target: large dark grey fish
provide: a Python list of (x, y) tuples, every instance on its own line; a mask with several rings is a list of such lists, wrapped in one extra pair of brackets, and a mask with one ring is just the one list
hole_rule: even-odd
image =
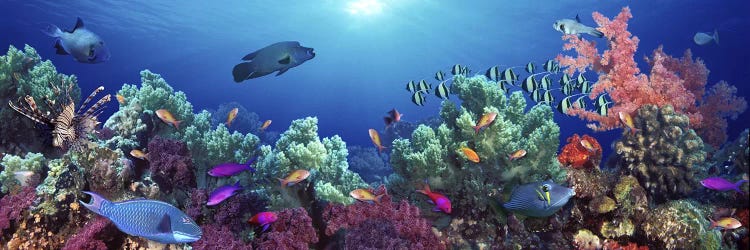
[(187, 243), (196, 241), (200, 239), (202, 235), (202, 230), (190, 217), (175, 207), (167, 203), (155, 200), (139, 199), (117, 202), (112, 202), (93, 192), (83, 192), (92, 196), (90, 203), (86, 203), (80, 201), (85, 207), (94, 212), (109, 219), (115, 224), (118, 229), (127, 234), (141, 237), (158, 242), (166, 244)]
[(558, 185), (549, 180), (542, 182), (535, 182), (519, 186), (514, 189), (508, 202), (502, 205), (507, 209), (513, 212), (527, 216), (534, 217), (546, 217), (551, 215), (558, 211), (561, 207), (565, 205), (571, 197), (575, 195), (575, 191), (573, 189)]
[(99, 36), (84, 27), (83, 21), (78, 17), (75, 27), (69, 31), (63, 31), (53, 24), (49, 24), (41, 31), (44, 33), (52, 37), (58, 38), (54, 46), (57, 50), (56, 53), (62, 55), (72, 55), (75, 60), (82, 63), (99, 63), (107, 61), (110, 59), (110, 53), (104, 42)]
[(571, 34), (576, 35), (584, 33), (600, 38), (603, 37), (603, 32), (599, 31), (592, 27), (587, 26), (581, 23), (578, 14), (574, 20), (570, 19), (564, 19), (558, 20), (553, 24), (553, 28), (558, 31), (562, 32), (564, 34)]
[(239, 83), (245, 80), (264, 76), (276, 71), (279, 71), (276, 76), (283, 74), (288, 70), (305, 62), (315, 57), (315, 53), (313, 48), (303, 47), (297, 41), (287, 41), (272, 44), (247, 55), (241, 59), (249, 62), (244, 62), (237, 65), (233, 68), (233, 72), (234, 81)]

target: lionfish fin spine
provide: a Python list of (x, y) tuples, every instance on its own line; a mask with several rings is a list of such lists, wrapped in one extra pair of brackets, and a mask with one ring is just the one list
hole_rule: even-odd
[(100, 99), (94, 104), (85, 112), (83, 116), (86, 117), (87, 117), (96, 112), (99, 107), (105, 104), (111, 100), (111, 96), (112, 95), (108, 94), (106, 95)]
[(104, 86), (100, 86), (92, 92), (84, 101), (79, 108), (77, 112), (77, 114), (79, 114), (80, 116), (81, 113), (91, 100), (100, 92), (104, 90)]
[(17, 112), (23, 115), (28, 118), (37, 123), (48, 124), (48, 122), (46, 122), (46, 119), (40, 119), (40, 117), (36, 117), (36, 115), (32, 113), (30, 115), (29, 112), (25, 108), (14, 105), (13, 102), (9, 101), (8, 103), (10, 107), (16, 111)]

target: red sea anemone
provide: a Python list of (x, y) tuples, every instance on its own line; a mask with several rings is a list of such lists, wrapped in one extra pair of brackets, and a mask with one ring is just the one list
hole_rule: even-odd
[[(598, 167), (602, 157), (602, 148), (596, 139), (590, 136), (584, 134), (582, 138), (575, 134), (567, 139), (568, 144), (563, 147), (562, 151), (558, 156), (558, 161), (563, 165), (572, 167), (578, 169)], [(583, 144), (582, 141), (586, 141), (590, 144), (591, 148), (587, 149)]]

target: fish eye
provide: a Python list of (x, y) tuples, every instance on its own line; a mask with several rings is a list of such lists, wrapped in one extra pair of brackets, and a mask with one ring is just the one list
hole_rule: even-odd
[(544, 192), (549, 192), (550, 188), (550, 185), (548, 184), (544, 184), (546, 185), (542, 185), (542, 187), (541, 187)]

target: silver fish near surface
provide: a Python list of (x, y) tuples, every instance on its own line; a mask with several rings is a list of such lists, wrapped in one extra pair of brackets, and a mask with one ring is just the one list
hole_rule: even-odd
[(510, 200), (502, 206), (513, 212), (527, 216), (534, 217), (548, 217), (556, 212), (569, 201), (569, 199), (575, 195), (575, 190), (556, 184), (550, 180), (542, 182), (536, 182), (518, 186), (513, 191)]
[(71, 55), (78, 62), (91, 64), (104, 62), (110, 60), (110, 53), (103, 40), (96, 34), (85, 28), (82, 19), (78, 17), (75, 27), (69, 31), (63, 31), (53, 24), (49, 24), (41, 31), (49, 36), (57, 38), (55, 45), (56, 53), (62, 55)]
[(147, 239), (165, 244), (187, 243), (196, 241), (200, 239), (202, 235), (202, 230), (190, 217), (177, 208), (167, 203), (155, 200), (139, 199), (117, 202), (112, 202), (93, 192), (83, 192), (92, 196), (89, 203), (80, 202), (88, 209), (111, 220), (120, 231), (130, 235), (142, 237)]
[(571, 34), (575, 35), (580, 34), (588, 34), (599, 38), (603, 37), (603, 32), (599, 31), (592, 27), (587, 26), (581, 23), (578, 14), (575, 19), (576, 20), (570, 19), (564, 19), (558, 20), (553, 24), (553, 28), (558, 31), (562, 32), (564, 34)]

